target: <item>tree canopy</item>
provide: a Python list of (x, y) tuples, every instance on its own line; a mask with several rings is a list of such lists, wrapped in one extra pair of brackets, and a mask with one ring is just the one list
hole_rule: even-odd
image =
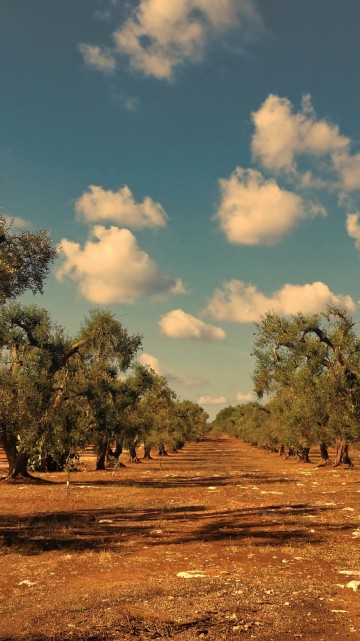
[(262, 404), (252, 403), (234, 408), (224, 408), (214, 423), (218, 428), (222, 425), (236, 435), (271, 449), (285, 446), (297, 451), (303, 460), (308, 461), (309, 449), (318, 443), (324, 460), (328, 458), (327, 448), (330, 444), (338, 449), (335, 463), (351, 463), (348, 453), (348, 445), (360, 442), (360, 340), (355, 331), (355, 324), (346, 309), (330, 306), (321, 313), (313, 315), (298, 314), (291, 317), (282, 317), (273, 313), (266, 314), (256, 328), (253, 354), (256, 360), (253, 378), (255, 391)]
[(52, 244), (49, 233), (44, 230), (33, 232), (26, 230), (13, 232), (13, 223), (6, 218), (0, 209), (0, 304), (15, 298), (29, 289), (34, 293), (42, 293), (44, 281), (49, 272), (50, 266), (57, 254), (56, 249)]

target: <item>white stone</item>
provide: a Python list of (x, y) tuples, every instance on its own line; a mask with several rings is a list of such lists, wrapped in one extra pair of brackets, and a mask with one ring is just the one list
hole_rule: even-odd
[(360, 581), (353, 580), (346, 584), (346, 587), (351, 589), (355, 591), (359, 590), (360, 588)]

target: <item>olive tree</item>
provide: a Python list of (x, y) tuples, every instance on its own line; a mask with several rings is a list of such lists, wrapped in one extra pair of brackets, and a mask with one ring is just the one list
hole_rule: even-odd
[(13, 223), (6, 218), (0, 209), (0, 304), (15, 298), (29, 289), (34, 293), (42, 293), (44, 281), (49, 272), (50, 266), (57, 254), (56, 249), (52, 244), (48, 232), (44, 230), (33, 232), (26, 230), (13, 232)]
[(258, 325), (254, 348), (254, 354), (257, 360), (253, 379), (258, 396), (268, 395), (279, 410), (281, 406), (287, 429), (287, 438), (304, 447), (306, 456), (310, 447), (316, 442), (321, 443), (323, 458), (327, 458), (327, 444), (332, 443), (337, 447), (336, 464), (345, 463), (351, 464), (348, 452), (349, 443), (360, 441), (360, 340), (354, 330), (354, 323), (346, 310), (330, 305), (323, 313), (314, 315), (299, 314), (290, 318), (284, 318), (272, 313), (267, 314)]
[(99, 440), (108, 440), (114, 420), (112, 397), (113, 382), (120, 373), (126, 371), (141, 343), (140, 335), (130, 336), (120, 322), (108, 311), (91, 311), (77, 336), (68, 339), (61, 328), (54, 327), (47, 311), (34, 306), (23, 306), (14, 303), (0, 307), (0, 366), (2, 411), (0, 417), (0, 439), (9, 461), (9, 475), (14, 476), (28, 476), (27, 468), (29, 457), (38, 457), (42, 462), (50, 457), (53, 462), (58, 455), (58, 464), (64, 453), (81, 445), (98, 435)]

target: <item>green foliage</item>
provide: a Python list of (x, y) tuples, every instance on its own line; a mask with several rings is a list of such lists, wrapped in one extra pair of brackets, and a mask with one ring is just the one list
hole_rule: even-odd
[(7, 221), (0, 209), (0, 304), (18, 296), (28, 289), (34, 293), (43, 291), (43, 283), (49, 271), (49, 267), (56, 256), (56, 250), (52, 245), (48, 232), (43, 230), (34, 233), (27, 230), (12, 234), (12, 223)]
[(354, 332), (354, 324), (346, 310), (331, 305), (322, 314), (307, 316), (300, 314), (289, 319), (282, 318), (274, 314), (267, 314), (259, 325), (253, 351), (257, 359), (254, 375), (254, 386), (259, 396), (268, 395), (271, 399), (268, 405), (273, 422), (282, 426), (278, 437), (281, 443), (297, 448), (310, 447), (319, 442), (335, 444), (339, 440), (354, 442), (360, 441), (360, 340)]
[(139, 334), (130, 335), (115, 315), (106, 310), (92, 309), (85, 319), (77, 336), (67, 337), (62, 328), (54, 326), (47, 311), (34, 305), (24, 306), (17, 303), (4, 304), (28, 289), (34, 292), (42, 292), (43, 282), (56, 255), (47, 231), (12, 233), (12, 226), (0, 212), (0, 442), (8, 457), (10, 473), (17, 474), (17, 462), (22, 461), (22, 473), (26, 473), (26, 465), (37, 470), (53, 470), (66, 469), (75, 464), (78, 450), (89, 443), (95, 445), (99, 458), (113, 454), (112, 447), (115, 442), (119, 452), (123, 443), (134, 448), (142, 441), (158, 446), (181, 447), (187, 438), (201, 438), (206, 429), (207, 414), (200, 407), (189, 401), (179, 402), (166, 380), (135, 362), (136, 355), (142, 344), (142, 338)]

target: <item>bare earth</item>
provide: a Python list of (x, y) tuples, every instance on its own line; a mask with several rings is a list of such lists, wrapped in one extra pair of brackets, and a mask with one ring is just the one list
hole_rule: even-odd
[(91, 640), (143, 641), (173, 639), (177, 641), (252, 639), (278, 641), (297, 639), (324, 641), (360, 639), (360, 457), (355, 457), (356, 468), (317, 468), (318, 454), (313, 455), (314, 464), (306, 465), (258, 450), (237, 440), (224, 437), (187, 445), (181, 453), (112, 471), (94, 472), (94, 459), (87, 460), (88, 471), (72, 474), (68, 487), (66, 474), (41, 474), (44, 484), (0, 483), (0, 640), (29, 639), (46, 641)]

